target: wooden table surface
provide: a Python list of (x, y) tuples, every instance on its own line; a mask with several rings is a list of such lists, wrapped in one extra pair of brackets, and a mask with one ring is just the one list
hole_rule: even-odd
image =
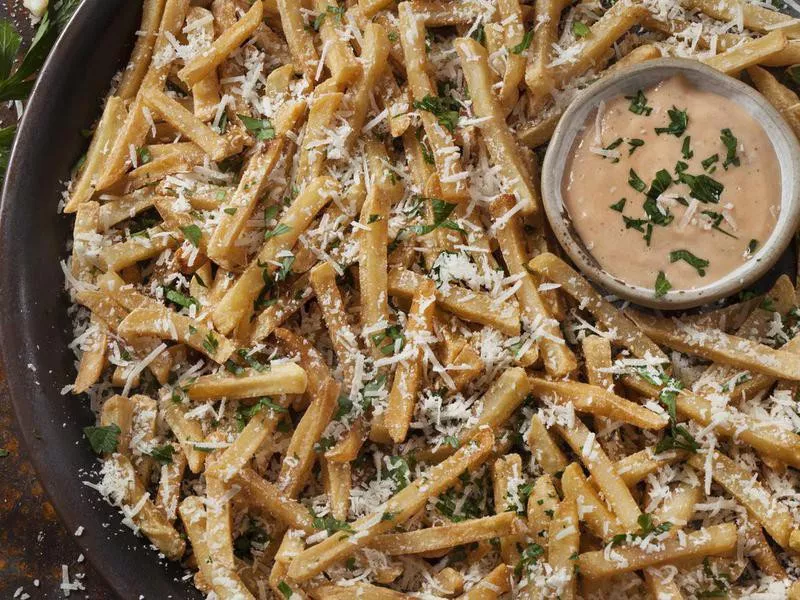
[[(70, 593), (70, 598), (89, 598), (93, 600), (104, 600), (116, 597), (105, 584), (101, 576), (83, 558), (73, 532), (65, 530), (43, 490), (25, 451), (18, 442), (18, 428), (11, 406), (2, 365), (0, 365), (0, 448), (9, 452), (8, 456), (0, 458), (0, 599), (11, 599), (20, 587), (33, 600), (41, 598), (65, 598), (64, 592), (60, 588), (62, 577), (62, 564), (67, 566), (71, 582), (79, 575), (86, 591)], [(26, 48), (32, 34), (30, 19), (20, 0), (5, 0), (0, 3), (0, 18), (10, 18), (24, 36)], [(16, 118), (5, 105), (0, 110), (0, 126), (11, 124)], [(14, 343), (7, 340), (0, 340), (3, 344)], [(53, 198), (53, 211), (57, 201)]]

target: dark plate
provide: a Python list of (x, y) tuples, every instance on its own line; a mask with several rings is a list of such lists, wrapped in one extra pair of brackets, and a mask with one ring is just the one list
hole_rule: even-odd
[(95, 420), (85, 399), (59, 393), (74, 378), (73, 356), (66, 349), (72, 337), (59, 262), (63, 259), (72, 219), (57, 214), (56, 204), (72, 167), (88, 145), (79, 132), (97, 119), (112, 76), (126, 63), (140, 18), (141, 4), (138, 0), (84, 0), (43, 68), (27, 107), (12, 154), (0, 211), (0, 348), (13, 404), (23, 437), (41, 481), (69, 532), (83, 525), (86, 530), (77, 540), (87, 557), (122, 598), (197, 598), (201, 596), (180, 580), (184, 573), (177, 565), (164, 565), (145, 542), (120, 525), (120, 516), (83, 483), (96, 467), (96, 458), (82, 438), (82, 428)]

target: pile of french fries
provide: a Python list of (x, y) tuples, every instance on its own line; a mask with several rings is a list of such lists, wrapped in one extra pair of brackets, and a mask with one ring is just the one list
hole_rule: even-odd
[(800, 102), (786, 82), (800, 59), (800, 21), (759, 3), (740, 0), (579, 1), (359, 0), (337, 5), (324, 0), (144, 0), (142, 22), (129, 63), (114, 84), (62, 206), (75, 219), (70, 258), (63, 264), (73, 308), (78, 373), (70, 391), (86, 395), (100, 416), (86, 436), (103, 460), (96, 486), (162, 554), (191, 570), (196, 588), (218, 599), (590, 598), (800, 597), (800, 519), (799, 308), (796, 288), (785, 275), (769, 291), (678, 317), (653, 316), (603, 296), (559, 256), (543, 219), (535, 149), (546, 144), (575, 91), (613, 71), (664, 55), (688, 56), (753, 83), (800, 133)]

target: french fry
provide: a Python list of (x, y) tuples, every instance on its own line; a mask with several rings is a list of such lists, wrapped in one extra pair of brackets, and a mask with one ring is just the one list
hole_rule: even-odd
[[(381, 509), (352, 523), (352, 528), (355, 533), (351, 536), (338, 532), (298, 555), (292, 562), (289, 569), (289, 576), (300, 582), (306, 581), (322, 571), (328, 566), (346, 558), (354, 553), (358, 547), (368, 543), (371, 539), (403, 523), (423, 507), (429, 498), (437, 495), (452, 485), (461, 473), (479, 464), (488, 457), (494, 444), (494, 436), (489, 429), (481, 429), (474, 438), (460, 447), (454, 455), (429, 470), (422, 479), (424, 484), (418, 479), (390, 498)], [(388, 514), (392, 518), (383, 518)]]
[(576, 565), (575, 556), (579, 550), (580, 532), (576, 499), (567, 497), (558, 505), (550, 525), (548, 539), (548, 561), (553, 569), (565, 573), (565, 578), (560, 587), (560, 597), (566, 600), (575, 598), (576, 578)]
[[(120, 179), (126, 171), (132, 147), (134, 151), (144, 144), (150, 127), (145, 117), (144, 106), (141, 91), (147, 88), (160, 90), (166, 82), (170, 64), (168, 62), (156, 64), (152, 60), (135, 97), (130, 105), (124, 122), (113, 139), (113, 145), (104, 151), (105, 159), (104, 170), (96, 177), (95, 190), (104, 190)], [(184, 22), (189, 6), (189, 0), (166, 0), (162, 14), (158, 35), (152, 52), (152, 56), (160, 56), (167, 52), (170, 44), (170, 37), (178, 33)]]
[[(81, 204), (90, 200), (96, 189), (96, 180), (101, 176), (105, 154), (113, 143), (119, 130), (126, 117), (126, 111), (122, 97), (112, 96), (107, 101), (101, 118), (98, 124), (86, 155), (86, 159), (77, 180), (73, 183), (70, 196), (64, 208), (65, 213), (75, 212)], [(159, 0), (149, 2), (153, 5), (158, 4)]]
[[(377, 23), (368, 23), (364, 31), (364, 39), (359, 60), (364, 63), (359, 76), (355, 83), (348, 91), (347, 96), (352, 112), (349, 120), (351, 124), (352, 130), (346, 142), (347, 148), (352, 148), (364, 128), (368, 111), (370, 107), (372, 94), (381, 79), (386, 76), (390, 45), (385, 28)], [(391, 73), (387, 75), (392, 79)]]
[(800, 380), (800, 356), (784, 351), (775, 349), (747, 339), (727, 334), (719, 330), (700, 328), (690, 325), (684, 325), (668, 319), (660, 319), (639, 313), (628, 312), (640, 328), (652, 339), (671, 348), (699, 356), (717, 362), (779, 378), (794, 380)]
[(595, 439), (594, 434), (581, 421), (576, 420), (572, 427), (568, 428), (560, 425), (555, 426), (560, 434), (579, 457), (591, 474), (595, 483), (603, 494), (625, 528), (630, 531), (636, 530), (638, 526), (638, 519), (641, 514), (639, 507), (622, 478), (617, 473), (613, 464)]
[(252, 398), (282, 394), (301, 394), (306, 391), (308, 377), (305, 370), (293, 362), (288, 362), (273, 365), (261, 372), (251, 369), (244, 369), (240, 375), (232, 375), (228, 373), (224, 373), (201, 376), (194, 381), (188, 389), (187, 395), (192, 400), (204, 400), (220, 398), (237, 399)]
[(474, 91), (472, 108), (480, 121), (477, 126), (495, 164), (500, 165), (505, 177), (513, 182), (512, 186), (516, 195), (523, 206), (521, 213), (538, 218), (542, 215), (541, 199), (534, 183), (537, 174), (530, 172), (516, 141), (506, 123), (504, 111), (500, 102), (493, 93), (487, 51), (481, 44), (469, 38), (459, 38), (454, 42), (469, 89)]
[[(737, 499), (748, 511), (752, 518), (759, 522), (774, 540), (786, 550), (789, 546), (789, 539), (794, 523), (790, 512), (771, 497), (769, 493), (759, 482), (755, 481), (751, 473), (720, 452), (715, 451), (710, 461), (711, 469), (711, 475), (716, 482)], [(687, 462), (701, 474), (706, 473), (708, 458), (696, 454), (690, 457)]]
[(576, 358), (563, 339), (558, 323), (550, 313), (539, 294), (535, 280), (525, 267), (527, 256), (521, 218), (514, 213), (509, 219), (503, 217), (514, 209), (510, 197), (502, 196), (492, 203), (489, 211), (496, 223), (502, 220), (504, 224), (496, 229), (495, 236), (499, 244), (506, 265), (511, 275), (521, 276), (521, 285), (516, 295), (521, 307), (521, 316), (529, 325), (540, 324), (547, 333), (539, 342), (542, 349), (545, 369), (552, 377), (564, 377), (577, 368)]
[[(238, 152), (226, 139), (215, 132), (187, 109), (178, 102), (160, 91), (150, 88), (142, 90), (142, 98), (146, 106), (154, 110), (179, 131), (205, 151), (214, 160), (218, 161)], [(254, 6), (261, 5), (257, 1)]]
[[(429, 75), (429, 68), (425, 46), (425, 30), (423, 22), (417, 18), (412, 5), (408, 2), (403, 2), (398, 5), (399, 21), (399, 34), (404, 53), (406, 73), (409, 78), (408, 84), (416, 103), (424, 102), (426, 98), (437, 97), (436, 88)], [(460, 152), (454, 141), (450, 131), (440, 124), (434, 114), (426, 110), (421, 110), (420, 114), (440, 177), (442, 195), (445, 199), (460, 202), (467, 198), (466, 173), (462, 168)]]
[(618, 396), (602, 388), (581, 383), (564, 381), (556, 382), (531, 377), (530, 382), (531, 390), (534, 394), (547, 396), (560, 403), (571, 402), (576, 410), (614, 419), (645, 429), (661, 430), (667, 425), (667, 418), (646, 408)]
[(253, 302), (264, 287), (263, 269), (267, 268), (271, 271), (275, 270), (274, 262), (281, 251), (290, 250), (300, 236), (315, 216), (339, 190), (338, 185), (332, 178), (322, 176), (312, 181), (284, 212), (274, 234), (265, 243), (256, 257), (248, 266), (233, 286), (225, 294), (211, 315), (220, 333), (226, 334), (233, 330), (237, 325), (252, 309)]
[(188, 86), (192, 88), (201, 82), (235, 50), (245, 41), (261, 22), (263, 15), (263, 3), (257, 0), (239, 21), (225, 31), (215, 40), (207, 51), (200, 53), (188, 62), (178, 73), (178, 77)]
[(549, 280), (560, 285), (562, 290), (577, 300), (601, 323), (610, 331), (615, 333), (615, 342), (630, 350), (636, 357), (643, 358), (648, 356), (661, 359), (666, 362), (666, 357), (657, 344), (652, 341), (619, 311), (606, 301), (575, 271), (564, 262), (553, 254), (543, 253), (530, 261), (529, 266), (532, 270)]
[(277, 0), (277, 5), (282, 27), (295, 67), (303, 73), (308, 84), (312, 86), (315, 82), (319, 59), (314, 44), (313, 36), (306, 30), (305, 20), (301, 11), (302, 5), (298, 0)]
[(560, 17), (561, 13), (570, 3), (565, 0), (545, 0), (534, 4), (534, 28), (525, 76), (525, 81), (531, 93), (537, 100), (549, 96), (556, 85), (548, 66), (552, 59), (552, 46), (558, 41)]
[(352, 48), (344, 36), (344, 29), (342, 19), (335, 19), (332, 14), (327, 14), (328, 0), (314, 0), (314, 8), (322, 17), (319, 29), (323, 44), (326, 49), (324, 53), (326, 65), (334, 78), (341, 84), (352, 84), (362, 73), (362, 68), (360, 63), (356, 61)]
[(512, 512), (504, 512), (494, 516), (490, 516), (437, 527), (431, 527), (403, 533), (390, 533), (377, 536), (369, 543), (369, 547), (389, 555), (418, 554), (468, 544), (482, 540), (524, 533), (528, 527)]
[(679, 541), (675, 538), (666, 540), (654, 551), (642, 549), (636, 546), (615, 548), (612, 558), (606, 558), (603, 551), (591, 551), (580, 554), (577, 561), (581, 574), (589, 580), (602, 579), (648, 567), (676, 561), (681, 559), (719, 555), (732, 551), (736, 546), (738, 537), (735, 524), (728, 523), (719, 525), (712, 525), (685, 535), (685, 541)]
[(513, 571), (506, 564), (500, 564), (466, 593), (460, 596), (460, 600), (495, 600), (501, 597), (505, 593), (511, 590), (511, 579)]
[(786, 120), (790, 125), (797, 136), (800, 136), (800, 114), (796, 109), (800, 101), (797, 94), (783, 85), (771, 74), (768, 71), (757, 66), (754, 66), (747, 69), (747, 73), (751, 78), (756, 87), (770, 102)]
[(405, 440), (412, 418), (423, 367), (422, 361), (423, 351), (416, 340), (426, 338), (432, 334), (435, 302), (435, 286), (432, 281), (426, 280), (422, 286), (416, 291), (409, 314), (405, 333), (406, 344), (413, 349), (412, 356), (399, 364), (396, 370), (383, 418), (383, 425), (394, 442), (399, 444)]
[(561, 481), (565, 497), (572, 497), (576, 501), (580, 520), (584, 522), (591, 533), (600, 539), (605, 540), (616, 534), (624, 532), (625, 529), (620, 523), (615, 514), (608, 509), (604, 501), (599, 497), (598, 493), (584, 475), (578, 463), (571, 463), (563, 472)]
[(800, 26), (794, 18), (787, 14), (770, 10), (758, 5), (752, 5), (741, 0), (725, 0), (718, 2), (711, 0), (682, 0), (681, 4), (688, 8), (698, 10), (716, 19), (726, 21), (733, 21), (741, 17), (743, 27), (759, 32), (766, 33), (777, 28), (788, 36), (794, 38), (800, 36)]
[(286, 452), (287, 456), (293, 457), (293, 461), (284, 461), (278, 479), (278, 486), (290, 497), (296, 497), (305, 485), (316, 458), (315, 444), (319, 441), (335, 410), (341, 386), (333, 380), (329, 378), (318, 396), (312, 399), (311, 403), (304, 413), (293, 434)]
[(213, 477), (219, 480), (220, 484), (226, 484), (232, 479), (247, 465), (263, 443), (274, 431), (282, 416), (282, 412), (286, 410), (280, 403), (276, 403), (275, 407), (262, 407), (249, 421), (241, 431), (232, 444), (221, 453), (210, 467), (205, 470), (207, 478)]
[(117, 500), (122, 505), (133, 507), (136, 506), (140, 509), (131, 517), (133, 521), (155, 546), (168, 558), (172, 560), (179, 560), (185, 551), (185, 543), (181, 538), (178, 532), (147, 496), (146, 490), (136, 476), (133, 466), (127, 457), (121, 454), (115, 454), (106, 460), (114, 462), (114, 469), (120, 474), (123, 493)]
[[(516, 512), (521, 507), (509, 500), (519, 495), (517, 482), (522, 479), (523, 474), (521, 457), (517, 454), (509, 454), (496, 460), (492, 466), (491, 472), (493, 485), (495, 511), (498, 515), (508, 511)], [(510, 535), (497, 535), (500, 539), (500, 552), (504, 562), (508, 564), (516, 564), (519, 560), (519, 554), (516, 543), (525, 537)]]
[(760, 38), (747, 41), (738, 46), (706, 60), (706, 64), (729, 75), (735, 75), (742, 71), (759, 64), (773, 56), (777, 55), (785, 49), (787, 43), (786, 34), (781, 30), (775, 30)]
[(275, 519), (287, 527), (298, 529), (310, 534), (317, 531), (313, 524), (313, 518), (308, 510), (301, 504), (282, 493), (277, 486), (267, 481), (250, 468), (245, 467), (238, 472), (234, 481), (242, 486), (247, 494), (247, 501), (250, 506)]
[(233, 550), (233, 543), (231, 509), (231, 502), (226, 495), (228, 490), (227, 485), (214, 476), (206, 478), (207, 496), (209, 500), (206, 504), (206, 525), (205, 540), (209, 557), (213, 557), (210, 569), (211, 578), (209, 582), (215, 592), (221, 599), (232, 600), (255, 600), (254, 596), (248, 590), (237, 573)]
[[(455, 286), (451, 286), (446, 292), (436, 289), (437, 305), (465, 320), (493, 327), (510, 336), (516, 336), (520, 335), (519, 312), (515, 306), (508, 303), (503, 303), (499, 305), (489, 296), (481, 292), (476, 292)], [(405, 269), (394, 268), (389, 271), (388, 278), (389, 294), (409, 299), (413, 297), (414, 291), (424, 282), (424, 276)]]
[(208, 356), (222, 365), (234, 351), (234, 343), (193, 319), (174, 312), (165, 307), (159, 308), (135, 308), (120, 324), (118, 330), (119, 334), (124, 337), (131, 337), (152, 336), (177, 341), (191, 347)]
[(531, 453), (538, 464), (540, 464), (545, 473), (552, 475), (563, 471), (568, 464), (568, 460), (540, 419), (539, 415), (534, 415), (531, 420), (531, 424), (528, 433), (527, 440)]
[(583, 73), (597, 64), (618, 39), (633, 26), (642, 22), (650, 13), (643, 5), (614, 4), (599, 20), (590, 27), (590, 31), (585, 40), (581, 40), (575, 43), (581, 44), (581, 49), (575, 60), (554, 67), (550, 65), (555, 87), (560, 88), (572, 78)]
[(166, 0), (145, 0), (143, 3), (141, 24), (138, 31), (135, 45), (128, 63), (122, 74), (122, 78), (119, 84), (116, 95), (122, 101), (134, 98), (138, 91), (150, 63), (165, 5)]

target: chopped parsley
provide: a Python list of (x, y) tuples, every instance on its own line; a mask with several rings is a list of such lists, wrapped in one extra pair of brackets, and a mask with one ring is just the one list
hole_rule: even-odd
[(629, 175), (628, 184), (635, 190), (639, 192), (644, 192), (647, 188), (647, 184), (639, 176), (632, 167), (629, 171)]
[(576, 38), (580, 38), (587, 37), (590, 33), (590, 29), (585, 23), (578, 21), (573, 21), (572, 26), (572, 31)]
[(529, 48), (533, 38), (534, 30), (530, 29), (531, 30), (526, 31), (521, 42), (517, 44), (510, 49), (513, 54), (519, 55), (526, 51)]
[(674, 263), (680, 261), (684, 261), (695, 269), (700, 276), (705, 276), (706, 270), (710, 263), (708, 260), (698, 257), (688, 250), (682, 249), (670, 251), (669, 259), (670, 257), (670, 263)]
[(355, 531), (350, 524), (345, 521), (336, 519), (331, 515), (327, 515), (324, 517), (316, 517), (315, 514), (312, 524), (315, 529), (324, 530), (330, 535), (332, 535), (340, 531), (350, 534), (355, 533)]
[(384, 356), (388, 356), (400, 351), (403, 347), (405, 343), (405, 338), (399, 326), (392, 325), (379, 332), (375, 333), (370, 336), (371, 340)]
[(688, 116), (685, 110), (680, 110), (674, 106), (667, 111), (670, 119), (670, 124), (666, 127), (661, 127), (655, 128), (656, 135), (660, 135), (663, 133), (672, 135), (679, 137), (683, 135), (688, 125)]
[(740, 166), (740, 160), (737, 154), (737, 148), (738, 140), (732, 133), (730, 129), (726, 128), (721, 130), (720, 139), (726, 148), (726, 157), (723, 163), (723, 167), (727, 170), (729, 165)]
[(257, 140), (267, 140), (274, 139), (276, 134), (272, 122), (268, 119), (264, 119), (254, 118), (239, 114), (238, 116), (247, 130), (254, 134)]
[(694, 175), (681, 171), (678, 175), (679, 181), (689, 186), (690, 190), (690, 196), (704, 203), (718, 203), (721, 195), (724, 190), (724, 185), (716, 180), (704, 174), (698, 175)]
[(619, 201), (611, 205), (610, 206), (611, 209), (618, 212), (622, 213), (624, 209), (625, 205), (627, 201), (626, 198), (621, 198)]
[(276, 227), (269, 231), (265, 231), (264, 240), (268, 240), (274, 237), (280, 236), (290, 231), (292, 229), (284, 223), (279, 223)]
[(218, 340), (212, 331), (208, 331), (202, 342), (203, 347), (209, 355), (215, 354), (219, 347), (219, 342)]
[(195, 224), (191, 224), (186, 226), (182, 226), (179, 228), (184, 235), (187, 241), (189, 241), (193, 246), (198, 247), (202, 236), (202, 232), (200, 228)]
[(658, 298), (663, 297), (672, 287), (671, 283), (667, 279), (665, 274), (663, 271), (659, 271), (654, 285), (655, 297)]
[(713, 165), (719, 161), (719, 155), (715, 153), (712, 155), (701, 161), (702, 168), (708, 173), (712, 173), (717, 169)]
[(420, 101), (415, 101), (412, 106), (416, 109), (423, 110), (429, 112), (435, 116), (439, 124), (453, 134), (456, 128), (459, 117), (460, 104), (455, 99), (450, 96), (444, 97), (427, 95)]
[(116, 452), (118, 445), (121, 432), (120, 427), (115, 424), (105, 426), (95, 426), (85, 427), (83, 430), (93, 451), (98, 454), (109, 453)]
[(168, 443), (162, 446), (156, 447), (147, 454), (155, 459), (159, 463), (163, 465), (172, 464), (173, 460), (173, 456), (175, 449), (173, 445)]
[(630, 100), (629, 111), (638, 115), (650, 116), (654, 108), (647, 106), (647, 99), (642, 90), (638, 90), (635, 95), (624, 97), (629, 100)]
[(682, 144), (682, 148), (681, 150), (683, 158), (686, 160), (693, 159), (694, 153), (691, 149), (691, 136), (687, 136), (684, 140)]

